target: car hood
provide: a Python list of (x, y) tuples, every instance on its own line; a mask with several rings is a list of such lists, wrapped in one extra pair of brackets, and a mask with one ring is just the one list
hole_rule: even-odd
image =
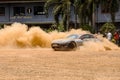
[(68, 42), (73, 41), (73, 39), (60, 39), (56, 40), (53, 40), (52, 43), (62, 43), (60, 44), (66, 43), (70, 43)]

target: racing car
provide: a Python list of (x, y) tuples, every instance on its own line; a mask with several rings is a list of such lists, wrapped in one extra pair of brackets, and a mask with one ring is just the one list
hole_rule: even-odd
[(61, 39), (53, 40), (51, 44), (51, 46), (55, 51), (62, 50), (76, 50), (77, 48), (78, 47), (84, 44), (83, 43), (83, 42), (88, 41), (98, 41), (99, 39), (92, 34), (72, 34), (66, 37), (67, 38)]

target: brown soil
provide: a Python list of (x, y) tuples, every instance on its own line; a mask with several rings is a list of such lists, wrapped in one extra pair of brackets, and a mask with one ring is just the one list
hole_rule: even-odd
[(34, 49), (0, 49), (0, 80), (120, 80), (120, 50), (101, 51), (79, 51), (80, 50), (74, 51), (54, 51), (50, 48), (36, 48)]

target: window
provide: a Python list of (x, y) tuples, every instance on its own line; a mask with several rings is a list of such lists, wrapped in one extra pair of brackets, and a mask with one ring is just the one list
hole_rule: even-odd
[(5, 7), (0, 7), (0, 16), (5, 16)]
[(28, 8), (27, 11), (28, 14), (31, 14), (32, 13), (32, 9), (30, 8)]
[(86, 39), (90, 38), (91, 37), (87, 34), (83, 35), (79, 38), (83, 40)]
[(14, 16), (25, 16), (25, 7), (15, 7), (13, 8), (14, 10)]
[(34, 15), (41, 15), (45, 14), (44, 10), (44, 6), (34, 6)]

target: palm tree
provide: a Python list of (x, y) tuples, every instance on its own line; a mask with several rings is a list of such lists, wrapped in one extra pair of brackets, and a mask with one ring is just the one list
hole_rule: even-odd
[(91, 19), (92, 21), (92, 14), (94, 10), (93, 9), (93, 0), (76, 0), (74, 4), (76, 8), (75, 9), (76, 13), (77, 11), (76, 15), (78, 15), (79, 19), (79, 20), (81, 24), (82, 25), (86, 24), (90, 22), (92, 23)]
[[(76, 8), (76, 13), (77, 11), (76, 16), (77, 14), (81, 25), (87, 24), (90, 23), (91, 25), (91, 27), (92, 25), (94, 29), (95, 27), (95, 18), (96, 14), (95, 16), (95, 11), (98, 7), (98, 5), (104, 6), (103, 5), (106, 7), (103, 8), (108, 9), (109, 9), (110, 15), (111, 13), (111, 19), (113, 23), (115, 20), (115, 14), (119, 9), (119, 3), (118, 5), (119, 1), (120, 0), (75, 0), (74, 6), (75, 4)], [(105, 5), (109, 5), (107, 6)]]
[(55, 5), (53, 11), (54, 9), (54, 17), (57, 24), (58, 26), (59, 22), (59, 19), (58, 20), (57, 15), (59, 17), (60, 13), (59, 13), (61, 10), (61, 6), (59, 2), (61, 1), (58, 0), (47, 0), (47, 2), (45, 4), (45, 12), (48, 17), (48, 10), (51, 5)]
[(119, 3), (118, 5), (119, 0), (47, 0), (46, 4), (45, 5), (45, 9), (47, 14), (48, 8), (48, 7), (54, 4), (54, 7), (53, 12), (55, 20), (57, 24), (58, 27), (59, 23), (59, 19), (60, 15), (62, 15), (62, 19), (65, 30), (68, 30), (69, 23), (70, 19), (70, 15), (71, 5), (74, 6), (75, 18), (75, 27), (76, 29), (77, 19), (77, 15), (78, 17), (80, 22), (78, 22), (82, 25), (86, 24), (90, 24), (95, 30), (95, 15), (96, 17), (95, 12), (96, 8), (98, 8), (98, 5), (109, 5), (104, 7), (105, 9), (109, 9), (109, 13), (110, 11), (112, 21), (114, 22), (115, 18), (115, 12), (118, 11), (119, 7)]
[(54, 6), (53, 12), (54, 18), (57, 24), (58, 27), (59, 24), (59, 20), (60, 18), (58, 17), (62, 16), (62, 19), (65, 30), (68, 30), (69, 26), (70, 16), (71, 5), (71, 1), (69, 0), (47, 0), (47, 2), (45, 4), (45, 9), (46, 13), (47, 13), (49, 6), (54, 5), (53, 8)]

